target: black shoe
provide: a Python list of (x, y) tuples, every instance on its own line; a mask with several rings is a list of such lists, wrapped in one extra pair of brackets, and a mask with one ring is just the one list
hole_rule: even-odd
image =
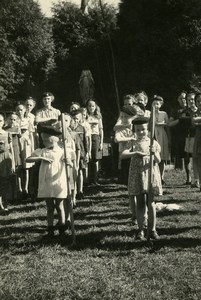
[(59, 228), (59, 236), (65, 236), (65, 228), (66, 230), (65, 225), (60, 225)]
[(78, 200), (81, 200), (82, 199), (82, 195), (81, 194), (83, 193), (78, 193), (76, 196), (77, 201)]
[(136, 240), (138, 240), (143, 241), (144, 239), (144, 231), (143, 230), (139, 230), (136, 235)]
[(150, 239), (157, 240), (161, 239), (160, 238), (160, 237), (157, 232), (156, 230), (155, 230), (151, 232), (150, 235)]
[(54, 237), (54, 227), (52, 226), (50, 227), (48, 227), (48, 232), (46, 236), (46, 237), (50, 238)]

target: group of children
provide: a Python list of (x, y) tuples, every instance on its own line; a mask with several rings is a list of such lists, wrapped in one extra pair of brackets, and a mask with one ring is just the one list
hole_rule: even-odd
[[(157, 95), (153, 97), (151, 105), (154, 109), (154, 129), (153, 136), (154, 140), (153, 147), (150, 152), (150, 116), (151, 112), (146, 109), (148, 98), (146, 92), (142, 91), (134, 95), (125, 95), (124, 102), (119, 117), (114, 127), (115, 135), (115, 141), (119, 147), (119, 161), (118, 165), (120, 182), (128, 185), (129, 201), (133, 222), (137, 223), (138, 227), (136, 238), (140, 240), (144, 239), (144, 230), (147, 226), (147, 217), (148, 219), (148, 238), (159, 239), (156, 229), (156, 212), (155, 208), (154, 195), (162, 195), (162, 185), (165, 185), (164, 174), (165, 164), (171, 160), (175, 160), (175, 168), (182, 168), (184, 163), (187, 179), (185, 184), (200, 188), (201, 172), (201, 93), (188, 92), (182, 91), (178, 98), (179, 107), (173, 110), (169, 118), (166, 112), (161, 110), (164, 101), (162, 97)], [(153, 180), (150, 191), (150, 153), (154, 153)], [(192, 161), (194, 182), (192, 181), (190, 171), (190, 159), (192, 156)]]
[[(70, 222), (69, 203), (69, 195), (72, 200), (73, 206), (76, 206), (76, 200), (84, 198), (83, 186), (87, 183), (99, 186), (98, 179), (99, 163), (102, 157), (103, 143), (103, 125), (101, 112), (99, 107), (93, 99), (88, 100), (85, 107), (81, 107), (79, 103), (72, 101), (68, 113), (63, 114), (52, 106), (54, 96), (48, 92), (43, 95), (43, 107), (34, 114), (32, 112), (36, 104), (33, 98), (28, 98), (25, 102), (17, 104), (15, 112), (11, 112), (5, 117), (4, 113), (0, 113), (0, 210), (6, 210), (7, 187), (14, 173), (17, 184), (17, 199), (24, 199), (29, 196), (33, 197), (44, 198), (47, 206), (48, 232), (50, 236), (54, 236), (54, 208), (56, 207), (58, 214), (58, 228), (61, 235)], [(114, 127), (114, 140), (119, 146), (119, 155), (118, 168), (121, 175), (120, 181), (128, 186), (129, 202), (133, 222), (137, 223), (138, 227), (136, 238), (142, 241), (145, 237), (144, 230), (148, 222), (148, 239), (160, 239), (156, 230), (156, 213), (154, 195), (162, 195), (162, 187), (165, 183), (164, 178), (165, 163), (171, 159), (171, 153), (175, 158), (175, 166), (181, 165), (181, 159), (183, 159), (187, 177), (186, 185), (190, 183), (198, 188), (201, 176), (201, 94), (188, 93), (182, 92), (178, 98), (179, 108), (173, 112), (169, 119), (166, 112), (160, 110), (165, 101), (161, 96), (155, 95), (152, 102), (154, 109), (154, 142), (150, 138), (150, 128), (151, 112), (146, 109), (148, 98), (144, 90), (134, 95), (126, 95), (119, 117)], [(192, 155), (195, 183), (191, 183), (189, 164)], [(193, 147), (191, 153), (186, 148), (186, 139), (193, 136)], [(152, 179), (150, 183), (150, 160), (153, 156)]]
[[(90, 183), (94, 185), (99, 185), (98, 178), (99, 161), (102, 157), (103, 139), (103, 130), (102, 117), (100, 109), (93, 99), (89, 99), (85, 108), (82, 108), (79, 103), (72, 102), (68, 113), (63, 113), (63, 124), (61, 124), (61, 112), (51, 106), (55, 96), (48, 92), (43, 94), (43, 103), (44, 107), (36, 111), (35, 116), (32, 112), (36, 102), (30, 97), (23, 104), (19, 103), (16, 107), (15, 112), (7, 113), (6, 117), (4, 113), (0, 113), (0, 204), (1, 211), (7, 211), (6, 200), (8, 198), (7, 191), (9, 190), (8, 185), (12, 182), (11, 178), (15, 178), (17, 184), (13, 184), (12, 188), (17, 190), (16, 200), (32, 197), (45, 198), (47, 206), (48, 231), (51, 236), (54, 232), (53, 222), (54, 206), (57, 209), (59, 221), (57, 225), (61, 234), (63, 233), (66, 225), (69, 224), (69, 216), (68, 203), (65, 203), (70, 193), (72, 197), (73, 206), (76, 206), (76, 199), (84, 199), (83, 187), (84, 183)], [(68, 166), (68, 177), (64, 166)], [(64, 148), (66, 149), (67, 157), (64, 154)]]

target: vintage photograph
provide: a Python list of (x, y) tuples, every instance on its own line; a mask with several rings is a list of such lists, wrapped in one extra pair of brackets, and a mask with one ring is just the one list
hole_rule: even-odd
[(0, 0), (0, 300), (201, 300), (201, 0)]

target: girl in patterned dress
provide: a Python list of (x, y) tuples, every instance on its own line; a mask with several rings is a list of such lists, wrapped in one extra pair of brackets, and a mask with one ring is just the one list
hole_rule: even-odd
[(144, 239), (144, 217), (147, 204), (148, 208), (148, 225), (151, 231), (149, 238), (158, 239), (159, 237), (156, 230), (156, 211), (154, 199), (154, 195), (158, 195), (162, 193), (162, 189), (160, 173), (158, 164), (160, 161), (160, 146), (157, 141), (154, 141), (152, 149), (152, 153), (154, 154), (153, 181), (151, 187), (149, 183), (150, 169), (150, 140), (149, 136), (148, 127), (149, 118), (144, 117), (140, 117), (133, 120), (134, 129), (136, 136), (136, 140), (132, 140), (132, 147), (122, 153), (122, 158), (126, 158), (130, 157), (131, 159), (130, 167), (129, 171), (128, 188), (129, 197), (133, 199), (134, 204), (136, 204), (136, 210), (137, 222), (139, 230), (136, 236), (137, 239), (142, 240)]

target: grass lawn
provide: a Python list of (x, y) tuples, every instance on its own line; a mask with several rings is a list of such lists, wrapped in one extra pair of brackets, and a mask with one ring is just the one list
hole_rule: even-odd
[(77, 300), (107, 299), (122, 300), (132, 299), (141, 300), (161, 299), (174, 300), (180, 299), (197, 300), (201, 298), (201, 194), (198, 190), (182, 185), (185, 180), (183, 172), (168, 170), (166, 174), (166, 185), (164, 195), (155, 200), (166, 204), (173, 203), (181, 205), (181, 210), (169, 212), (165, 211), (158, 212), (158, 232), (161, 237), (160, 241), (155, 241), (152, 246), (134, 240), (135, 229), (131, 222), (126, 187), (112, 183), (103, 184), (98, 191), (90, 188), (85, 200), (78, 201), (78, 206), (75, 210), (75, 224), (77, 239), (77, 245), (72, 249), (70, 234), (62, 240), (56, 237), (51, 241), (44, 238), (46, 231), (46, 210), (45, 205), (41, 200), (34, 203), (26, 202), (10, 206), (10, 215), (0, 215), (0, 265), (0, 296), (0, 300), (21, 299), (30, 300), (34, 299)]

